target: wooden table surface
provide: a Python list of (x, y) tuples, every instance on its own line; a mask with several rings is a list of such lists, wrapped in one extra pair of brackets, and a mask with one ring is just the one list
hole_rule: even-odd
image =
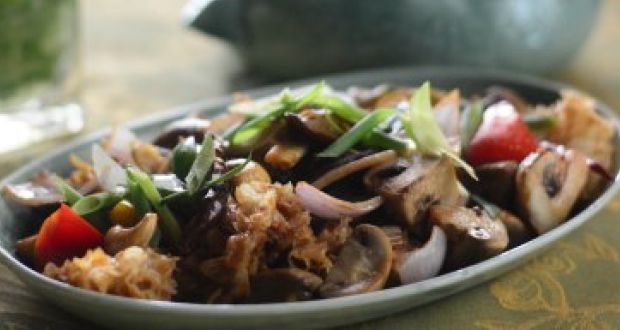
[[(88, 111), (87, 132), (167, 109), (177, 105), (231, 92), (240, 86), (238, 77), (242, 75), (242, 65), (233, 50), (221, 41), (184, 28), (180, 23), (180, 10), (185, 0), (160, 1), (155, 4), (115, 0), (91, 0), (82, 2), (83, 78), (82, 101)], [(584, 328), (620, 328), (620, 256), (620, 224), (615, 224), (620, 202), (618, 197), (594, 220), (541, 258), (499, 279), (430, 305), (352, 328), (406, 329), (416, 325), (421, 328), (469, 328), (492, 329), (536, 329), (573, 327)], [(605, 0), (599, 20), (586, 44), (568, 68), (553, 74), (551, 78), (570, 83), (611, 105), (614, 109), (620, 109), (620, 0)], [(85, 325), (41, 300), (0, 265), (0, 329), (53, 329), (84, 328)], [(49, 142), (0, 158), (0, 177), (7, 173), (26, 160), (44, 153), (71, 138)]]

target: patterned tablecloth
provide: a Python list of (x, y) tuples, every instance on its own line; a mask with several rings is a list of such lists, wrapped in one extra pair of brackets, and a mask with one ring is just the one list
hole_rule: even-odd
[[(84, 58), (84, 77), (83, 102), (88, 110), (88, 131), (210, 96), (224, 94), (239, 87), (239, 82), (233, 79), (240, 71), (239, 61), (231, 50), (219, 41), (186, 30), (180, 26), (177, 14), (184, 0), (158, 2), (157, 6), (143, 7), (141, 2), (91, 0), (82, 2), (82, 18)], [(620, 224), (617, 218), (620, 210), (619, 195), (588, 224), (528, 264), (490, 282), (426, 306), (363, 324), (349, 327), (368, 329), (451, 328), (506, 329), (620, 329)], [(553, 78), (571, 83), (608, 103), (615, 109), (620, 108), (620, 1), (607, 0), (590, 39), (567, 70), (555, 74)], [(0, 265), (0, 329), (85, 329), (85, 324), (48, 304), (29, 290), (4, 267)], [(49, 142), (8, 156), (0, 156), (0, 176), (7, 174), (25, 161), (40, 155), (64, 141)]]

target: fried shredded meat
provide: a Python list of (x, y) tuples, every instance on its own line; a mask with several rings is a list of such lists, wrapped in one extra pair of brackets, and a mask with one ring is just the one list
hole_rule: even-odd
[[(217, 232), (221, 238), (227, 230), (230, 231), (218, 256), (212, 257), (210, 253), (203, 251), (196, 251), (182, 261), (188, 267), (197, 264), (202, 278), (204, 294), (194, 299), (220, 303), (243, 301), (250, 293), (251, 278), (263, 270), (281, 267), (293, 267), (309, 271), (319, 275), (325, 275), (333, 265), (331, 256), (343, 243), (350, 232), (348, 221), (344, 220), (337, 225), (325, 228), (320, 235), (315, 235), (311, 227), (312, 218), (297, 198), (291, 184), (269, 183), (261, 181), (252, 181), (238, 184), (226, 207), (226, 213), (221, 222), (210, 233)], [(201, 290), (195, 287), (190, 290), (184, 288), (184, 277), (180, 276), (182, 291), (192, 291)], [(196, 255), (209, 256), (200, 260), (196, 260)]]
[[(562, 93), (562, 99), (555, 105), (555, 110), (558, 117), (558, 123), (549, 133), (549, 140), (556, 143), (564, 145), (568, 148), (578, 150), (599, 163), (603, 168), (608, 169), (612, 166), (612, 162), (613, 148), (612, 139), (614, 132), (614, 128), (612, 124), (596, 112), (596, 105), (594, 100), (578, 93), (573, 91), (566, 91)], [(603, 180), (598, 175), (591, 173), (587, 185), (582, 194), (587, 199), (597, 196), (602, 187)]]
[(59, 267), (52, 263), (48, 263), (43, 270), (45, 275), (81, 288), (99, 292), (134, 298), (160, 300), (169, 300), (176, 292), (176, 283), (172, 276), (177, 258), (159, 254), (152, 250), (134, 246), (126, 249), (113, 256), (108, 255), (100, 248), (88, 251), (84, 257), (65, 261), (63, 265)]

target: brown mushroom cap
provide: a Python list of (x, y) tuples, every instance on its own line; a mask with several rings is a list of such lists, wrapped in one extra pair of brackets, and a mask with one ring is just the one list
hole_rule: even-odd
[(171, 149), (179, 142), (180, 138), (185, 138), (191, 136), (193, 136), (199, 144), (201, 142), (210, 125), (210, 121), (194, 117), (189, 117), (174, 121), (164, 128), (161, 134), (155, 139), (154, 143), (155, 145)]
[(328, 273), (324, 282), (319, 291), (321, 296), (325, 298), (336, 297), (374, 291), (383, 288), (390, 272), (392, 261), (392, 248), (388, 236), (379, 228), (373, 225), (361, 224), (356, 227), (351, 237), (346, 241), (337, 258), (335, 264)]
[(430, 208), (429, 214), (431, 221), (445, 232), (448, 242), (448, 252), (446, 260), (446, 268), (451, 269), (460, 268), (496, 255), (505, 250), (508, 245), (509, 238), (506, 228), (501, 221), (490, 218), (487, 213), (478, 208), (471, 209), (463, 207), (452, 207), (441, 205), (435, 205)]
[(320, 277), (312, 273), (296, 268), (283, 268), (281, 269), (274, 269), (263, 271), (254, 276), (250, 280), (251, 289), (247, 302), (254, 303), (281, 302), (289, 302), (313, 299), (314, 294), (324, 281)]
[(392, 212), (406, 225), (411, 228), (424, 217), (429, 206), (436, 203), (458, 206), (464, 205), (466, 198), (459, 187), (454, 167), (448, 157), (436, 158), (415, 156), (407, 160), (401, 159), (391, 166), (369, 171), (364, 178), (365, 184), (382, 196)]
[(517, 194), (520, 208), (524, 216), (539, 234), (549, 231), (567, 218), (586, 184), (589, 170), (586, 157), (574, 150), (566, 150), (558, 149), (548, 149), (530, 155), (523, 160), (519, 167), (516, 178)]

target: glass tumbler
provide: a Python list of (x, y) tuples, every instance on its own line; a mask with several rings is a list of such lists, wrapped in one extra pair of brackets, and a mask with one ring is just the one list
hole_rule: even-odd
[(77, 0), (0, 0), (0, 155), (21, 148), (25, 148), (34, 143), (78, 132), (83, 128), (83, 112), (78, 99), (78, 92), (80, 71), (79, 40), (79, 14)]

